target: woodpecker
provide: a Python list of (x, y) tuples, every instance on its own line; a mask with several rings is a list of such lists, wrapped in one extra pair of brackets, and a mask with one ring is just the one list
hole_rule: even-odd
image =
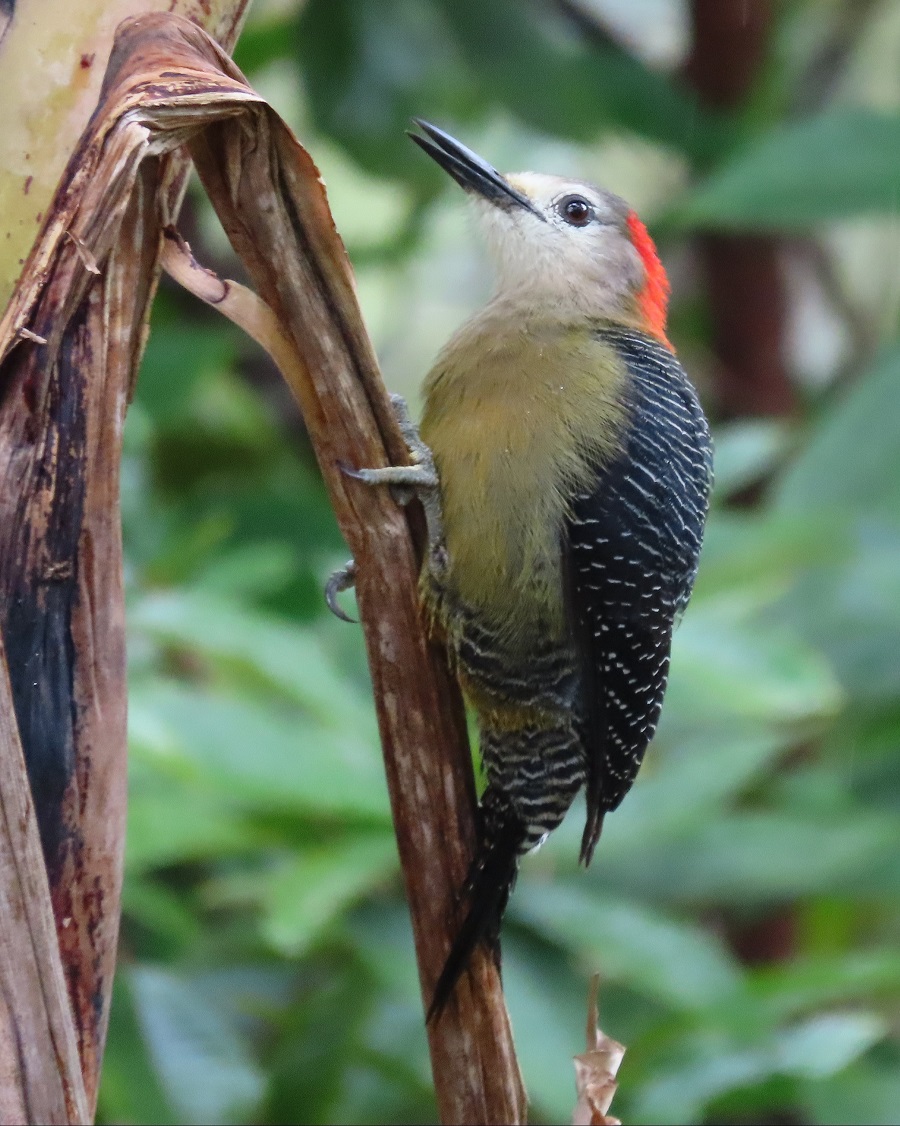
[[(657, 726), (666, 689), (673, 627), (686, 607), (696, 575), (712, 480), (712, 443), (700, 403), (665, 334), (669, 283), (645, 225), (624, 200), (592, 184), (532, 172), (505, 176), (441, 129), (419, 119), (412, 139), (466, 190), (475, 207), (495, 275), (494, 295), (445, 345), (426, 379), (420, 432), (411, 424), (401, 399), (394, 402), (412, 457), (412, 466), (350, 471), (368, 484), (392, 484), (403, 502), (415, 493), (425, 505), (429, 543), (420, 580), (422, 600), (431, 628), (447, 647), (466, 697), (476, 716), (486, 785), (480, 804), (480, 842), (465, 893), (466, 912), (435, 990), (429, 1018), (441, 1013), (478, 942), (489, 942), (499, 958), (499, 927), (523, 855), (541, 844), (563, 819), (579, 791), (586, 790), (587, 815), (580, 860), (590, 863), (606, 813), (616, 808), (630, 788)], [(329, 582), (328, 601), (352, 583), (352, 565)]]

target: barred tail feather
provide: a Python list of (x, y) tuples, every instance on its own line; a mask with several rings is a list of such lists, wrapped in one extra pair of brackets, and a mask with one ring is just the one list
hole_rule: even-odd
[(500, 953), (499, 937), (501, 922), (517, 875), (519, 859), (527, 836), (527, 828), (509, 804), (496, 792), (489, 787), (482, 802), (482, 830), (481, 841), (467, 886), (468, 909), (436, 986), (426, 1020), (430, 1022), (441, 1014), (451, 996), (459, 978), (465, 970), (475, 949), (483, 941), (492, 949), (499, 965)]
[(580, 855), (580, 861), (586, 868), (590, 865), (596, 846), (599, 841), (603, 826), (605, 811), (600, 805), (598, 800), (588, 793), (588, 815), (582, 839)]

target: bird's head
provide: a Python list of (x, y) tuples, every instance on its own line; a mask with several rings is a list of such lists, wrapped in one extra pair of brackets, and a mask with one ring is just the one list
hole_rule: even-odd
[(668, 344), (665, 333), (669, 283), (651, 238), (637, 214), (620, 197), (586, 182), (530, 172), (504, 175), (444, 131), (422, 120), (416, 122), (427, 136), (411, 134), (412, 139), (465, 189), (477, 207), (487, 247), (496, 269), (498, 297), (537, 308), (546, 307), (559, 316), (600, 317), (642, 328)]

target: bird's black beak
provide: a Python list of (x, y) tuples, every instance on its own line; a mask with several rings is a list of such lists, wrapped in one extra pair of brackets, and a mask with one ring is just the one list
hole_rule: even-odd
[(541, 218), (545, 218), (527, 196), (518, 191), (494, 168), (472, 151), (441, 129), (423, 120), (416, 118), (415, 122), (428, 137), (424, 137), (408, 131), (408, 136), (459, 183), (467, 191), (475, 192), (487, 200), (501, 207), (521, 207)]

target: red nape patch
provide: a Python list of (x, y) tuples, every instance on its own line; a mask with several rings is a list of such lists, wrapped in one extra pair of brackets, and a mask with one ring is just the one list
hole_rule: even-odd
[(646, 280), (638, 296), (638, 303), (648, 331), (658, 338), (671, 350), (671, 345), (666, 336), (667, 311), (670, 288), (668, 278), (657, 253), (655, 245), (644, 224), (634, 211), (630, 211), (627, 217), (627, 223), (632, 241), (640, 256), (645, 269)]

